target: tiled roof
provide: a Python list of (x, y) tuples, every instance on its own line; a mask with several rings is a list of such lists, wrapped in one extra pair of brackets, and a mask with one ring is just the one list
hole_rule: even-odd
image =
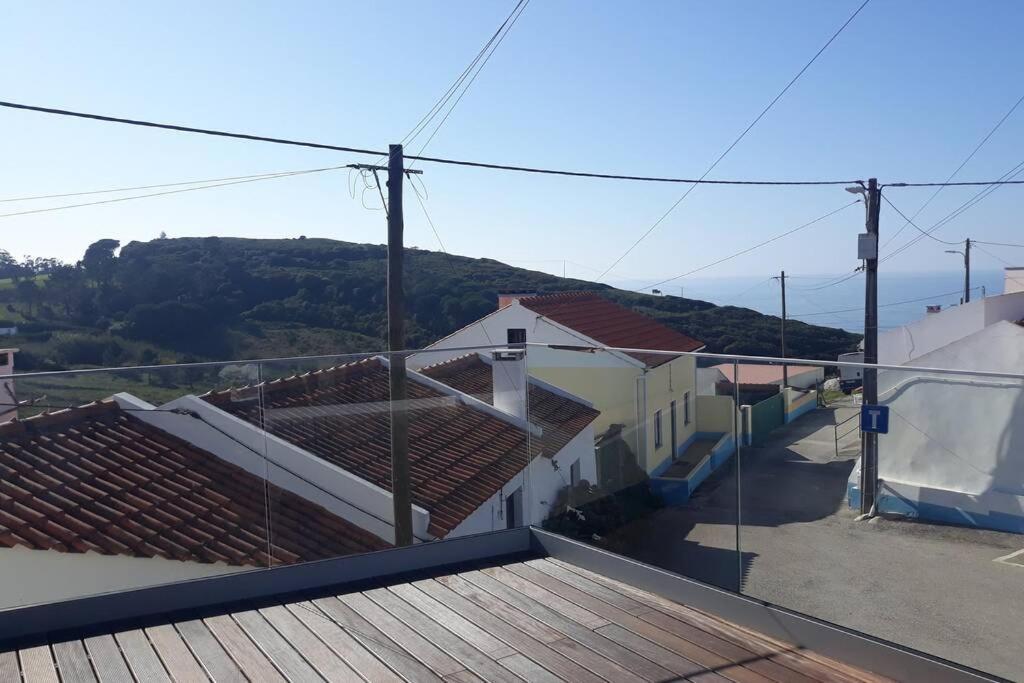
[[(740, 384), (767, 384), (778, 383), (783, 380), (783, 370), (782, 365), (772, 365), (752, 363), (738, 363)], [(805, 373), (812, 373), (818, 371), (818, 366), (787, 365), (788, 376), (792, 378)], [(721, 363), (710, 367), (722, 372), (728, 381), (733, 381), (733, 371), (734, 367), (732, 363)]]
[[(379, 359), (371, 359), (266, 383), (262, 388), (263, 410), (251, 391), (222, 391), (202, 396), (208, 402), (259, 427), (264, 417), (267, 431), (389, 491), (391, 487), (390, 426), (388, 370)], [(430, 512), (430, 534), (443, 538), (528, 464), (526, 430), (420, 383), (411, 376), (408, 383), (409, 407), (409, 442), (412, 500)]]
[[(158, 558), (256, 567), (269, 565), (265, 480), (138, 419), (110, 400), (0, 425), (0, 546)], [(320, 559), (385, 548), (387, 543), (295, 494), (269, 486), (273, 564), (279, 564)]]
[[(546, 389), (531, 382), (528, 392), (528, 412), (530, 421), (542, 428), (543, 455), (550, 457), (556, 454), (599, 415), (598, 411), (580, 402)], [(422, 368), (421, 373), (438, 380), (457, 390), (471, 395), (493, 405), (493, 368), (475, 352), (451, 360)]]
[[(521, 305), (563, 326), (576, 331), (606, 346), (670, 351), (693, 352), (705, 345), (649, 317), (609, 300), (595, 292), (566, 292), (518, 299)], [(674, 356), (634, 353), (630, 355), (652, 368), (672, 360)]]

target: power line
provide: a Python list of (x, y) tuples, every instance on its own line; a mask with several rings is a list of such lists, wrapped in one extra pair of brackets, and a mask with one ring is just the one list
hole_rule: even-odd
[(879, 193), (882, 197), (899, 215), (905, 219), (907, 223), (919, 231), (924, 236), (930, 239), (945, 245), (959, 245), (963, 241), (947, 241), (936, 237), (921, 228), (909, 218), (897, 207), (890, 201), (886, 195), (880, 192)]
[(975, 181), (953, 182), (946, 182), (940, 183), (936, 182), (928, 183), (910, 183), (906, 182), (888, 183), (881, 187), (895, 187), (899, 188), (914, 187), (934, 187), (939, 186), (943, 187), (966, 186), (988, 186), (1011, 185), (1017, 185), (1024, 184), (1024, 180), (998, 181)]
[[(1002, 117), (949, 176), (944, 183), (936, 184), (937, 189), (917, 210), (912, 217), (915, 218), (932, 202), (945, 187), (950, 186), (952, 180), (988, 141), (1024, 100), (1023, 95)], [(882, 245), (882, 249), (892, 242), (906, 227), (912, 221), (908, 220)], [(931, 186), (927, 184), (917, 184), (899, 183), (891, 186), (905, 187), (920, 186)]]
[(110, 194), (131, 191), (195, 185), (206, 183), (217, 183), (229, 181), (271, 178), (285, 175), (338, 169), (343, 167), (337, 166), (317, 169), (308, 169), (296, 171), (286, 171), (199, 180), (117, 188), (98, 190), (7, 198), (0, 199), (0, 203), (6, 203), (71, 197), (101, 194)]
[[(933, 300), (939, 298), (953, 295), (962, 294), (964, 290), (962, 288), (955, 291), (907, 300), (878, 305), (879, 308), (888, 307)], [(843, 313), (863, 311), (863, 307), (857, 308), (839, 309), (828, 311), (821, 311), (809, 313), (796, 313), (791, 315), (802, 317), (806, 317), (820, 315), (830, 315), (839, 313)], [(981, 287), (972, 287), (971, 290), (977, 290)]]
[(203, 185), (195, 187), (188, 187), (160, 192), (74, 204), (15, 212), (0, 215), (0, 219), (5, 218), (85, 207), (129, 201), (137, 199), (147, 198), (228, 186), (314, 173), (345, 168), (345, 166), (338, 166), (300, 171), (286, 172), (280, 174), (256, 177), (240, 180)]
[(653, 288), (683, 278), (750, 252), (822, 221), (862, 201), (857, 199), (810, 221), (772, 237), (759, 243), (725, 257), (699, 267), (677, 276), (660, 281), (643, 288), (639, 291)]
[(460, 85), (464, 82), (474, 67), (478, 63), (502, 32), (518, 9), (529, 0), (520, 0), (506, 18), (465, 69), (433, 106), (402, 139), (401, 144), (411, 143), (440, 112), (451, 98)]
[(436, 135), (466, 94), (490, 59), (524, 12), (530, 0), (520, 0), (501, 27), (508, 26), (481, 63), (479, 67), (470, 79), (452, 105), (424, 143), (420, 148), (418, 155), (422, 155)]
[[(770, 110), (797, 81), (864, 8), (870, 0), (865, 0), (846, 21), (755, 118), (725, 150), (721, 153), (702, 175), (699, 180), (703, 181), (711, 172), (739, 143)], [(623, 260), (630, 253), (670, 215), (689, 195), (699, 183), (693, 183), (674, 204), (598, 277), (598, 281), (602, 278)]]
[[(819, 180), (797, 181), (761, 180), (715, 180), (589, 172), (500, 164), (415, 155), (407, 155), (407, 159), (432, 163), (498, 170), (573, 177), (665, 183), (692, 184), (775, 186), (808, 186), (845, 185), (859, 182), (855, 180)], [(30, 105), (5, 101), (0, 101), (1, 107), (137, 126), (286, 145), (345, 152), (379, 157), (388, 155), (383, 151), (231, 132), (161, 123)]]
[(1024, 248), (1024, 244), (1007, 243), (984, 241), (975, 240), (971, 239), (972, 244), (982, 244), (992, 246), (998, 246), (1016, 248)]

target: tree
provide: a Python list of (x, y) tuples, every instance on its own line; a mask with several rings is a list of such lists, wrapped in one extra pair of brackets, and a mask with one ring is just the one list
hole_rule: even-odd
[(16, 291), (18, 299), (26, 305), (26, 310), (30, 316), (38, 303), (40, 298), (40, 291), (34, 280), (28, 279), (22, 280), (16, 285)]
[(81, 263), (87, 277), (92, 280), (100, 287), (105, 288), (110, 285), (117, 264), (114, 252), (120, 245), (119, 240), (109, 239), (101, 239), (88, 246)]

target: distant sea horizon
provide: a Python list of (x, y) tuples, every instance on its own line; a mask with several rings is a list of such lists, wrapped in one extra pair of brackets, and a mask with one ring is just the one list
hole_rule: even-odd
[[(842, 283), (824, 286), (845, 276), (833, 275), (787, 276), (787, 318), (812, 324), (840, 328), (857, 333), (863, 333), (864, 277), (860, 274)], [(964, 273), (959, 271), (880, 273), (878, 292), (880, 330), (891, 329), (914, 321), (926, 315), (926, 305), (941, 305), (943, 309), (960, 304), (963, 295)], [(781, 291), (778, 282), (762, 276), (689, 278), (659, 287), (663, 295), (702, 300), (716, 304), (749, 308), (765, 314), (777, 316), (781, 314)], [(971, 270), (971, 300), (1003, 293), (1005, 271), (988, 269)], [(607, 281), (613, 286), (631, 290), (650, 283), (650, 279), (643, 282), (634, 280)]]

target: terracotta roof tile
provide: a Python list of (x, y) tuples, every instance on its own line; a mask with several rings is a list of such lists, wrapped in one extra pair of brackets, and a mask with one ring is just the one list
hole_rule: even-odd
[[(390, 428), (388, 369), (375, 358), (262, 384), (262, 407), (251, 391), (226, 390), (201, 397), (225, 411), (258, 426), (265, 423), (267, 431), (388, 491), (391, 487)], [(430, 512), (430, 533), (441, 538), (449, 533), (528, 464), (526, 430), (416, 381), (409, 381), (410, 417), (409, 435), (412, 500)], [(540, 450), (539, 445), (533, 447), (535, 456)]]
[[(580, 402), (531, 383), (528, 392), (528, 410), (530, 422), (542, 428), (543, 455), (550, 457), (554, 456), (599, 415), (599, 411)], [(493, 368), (475, 352), (451, 360), (422, 368), (420, 372), (457, 390), (471, 395), (489, 404), (493, 404)]]
[[(150, 425), (108, 401), (0, 425), (0, 546), (125, 555), (235, 565), (268, 566), (266, 493), (261, 478)], [(273, 564), (320, 559), (385, 548), (386, 542), (299, 496), (270, 485)]]
[[(611, 301), (594, 292), (567, 292), (520, 298), (519, 304), (559, 324), (576, 331), (604, 345), (612, 347), (691, 352), (701, 348), (704, 344), (672, 329), (647, 316)], [(630, 355), (652, 368), (672, 360), (674, 356), (634, 353)]]

